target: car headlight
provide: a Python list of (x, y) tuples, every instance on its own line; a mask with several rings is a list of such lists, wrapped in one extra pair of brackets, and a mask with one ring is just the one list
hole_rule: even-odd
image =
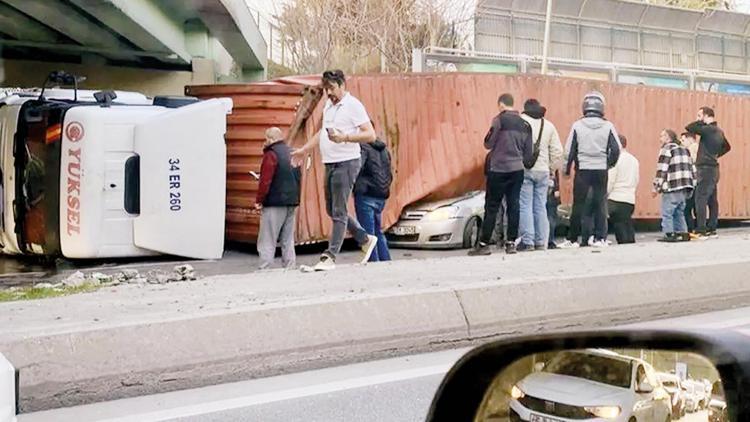
[(511, 397), (516, 400), (518, 400), (525, 397), (525, 393), (519, 388), (517, 386), (513, 386), (511, 390)]
[(453, 206), (448, 206), (446, 207), (442, 207), (438, 209), (427, 214), (424, 218), (425, 221), (444, 221), (456, 218), (460, 208)]
[(595, 407), (585, 407), (584, 410), (588, 412), (597, 417), (607, 419), (614, 419), (618, 417), (621, 412), (621, 408), (617, 406), (597, 406)]

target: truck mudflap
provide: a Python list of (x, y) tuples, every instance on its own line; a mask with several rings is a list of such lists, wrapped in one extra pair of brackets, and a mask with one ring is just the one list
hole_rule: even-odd
[(231, 99), (211, 99), (182, 107), (159, 115), (137, 125), (134, 131), (134, 149), (140, 158), (140, 213), (134, 220), (134, 242), (136, 246), (161, 253), (199, 259), (219, 259), (223, 256), (225, 221), (226, 180), (226, 148), (224, 136), (226, 132), (226, 115), (231, 112), (232, 104)]

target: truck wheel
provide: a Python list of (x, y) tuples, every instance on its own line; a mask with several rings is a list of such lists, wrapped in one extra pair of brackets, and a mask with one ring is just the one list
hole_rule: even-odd
[(481, 226), (481, 221), (477, 216), (470, 218), (464, 229), (463, 240), (462, 248), (467, 249), (475, 247), (479, 241), (479, 233)]

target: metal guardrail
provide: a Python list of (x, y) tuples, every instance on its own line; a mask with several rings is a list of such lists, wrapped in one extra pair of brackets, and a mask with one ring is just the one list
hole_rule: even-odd
[[(564, 67), (579, 70), (593, 70), (608, 71), (615, 82), (617, 75), (623, 73), (632, 73), (644, 75), (681, 77), (690, 82), (690, 87), (694, 88), (696, 81), (704, 81), (738, 83), (750, 83), (750, 75), (731, 74), (711, 72), (685, 68), (675, 68), (593, 61), (552, 57), (548, 58), (550, 66)], [(426, 47), (422, 52), (422, 63), (414, 63), (414, 72), (423, 71), (425, 62), (429, 60), (435, 60), (456, 63), (468, 63), (485, 62), (517, 65), (521, 73), (528, 72), (529, 64), (536, 65), (541, 65), (543, 57), (531, 55), (498, 53), (435, 47)]]

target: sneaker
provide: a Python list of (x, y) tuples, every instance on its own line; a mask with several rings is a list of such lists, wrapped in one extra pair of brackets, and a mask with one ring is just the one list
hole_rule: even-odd
[(536, 251), (543, 251), (547, 250), (547, 246), (543, 245), (536, 245), (535, 248)]
[(719, 237), (717, 230), (710, 230), (705, 234), (711, 239), (715, 239)]
[(691, 235), (688, 233), (678, 233), (675, 235), (676, 237), (677, 242), (687, 242), (691, 241)]
[(580, 248), (580, 244), (577, 242), (571, 242), (570, 240), (566, 240), (562, 243), (557, 245), (557, 248), (562, 249), (575, 249)]
[(368, 241), (363, 245), (362, 245), (361, 249), (363, 253), (362, 258), (360, 262), (362, 264), (366, 264), (369, 260), (377, 244), (378, 240), (377, 236), (368, 235)]
[(507, 254), (516, 254), (517, 252), (517, 248), (515, 242), (507, 242), (505, 248), (506, 255)]
[(671, 243), (676, 243), (678, 239), (674, 233), (667, 233), (661, 238), (657, 240), (660, 242)]
[(328, 254), (324, 254), (320, 256), (320, 260), (312, 269), (315, 271), (330, 271), (335, 269), (335, 259)]
[(709, 239), (708, 232), (697, 232), (692, 236), (694, 236), (693, 239), (696, 240), (700, 241), (704, 241)]
[(547, 249), (552, 250), (558, 249), (558, 245), (556, 243), (552, 242), (550, 242), (547, 247)]
[[(515, 242), (513, 244), (517, 252), (527, 252), (534, 251), (536, 247), (522, 243), (521, 243), (516, 246)], [(506, 252), (507, 250), (507, 244), (506, 246)]]
[(605, 240), (596, 240), (589, 244), (589, 245), (594, 248), (605, 248), (609, 247), (609, 243)]
[(476, 245), (477, 246), (468, 252), (468, 256), (488, 256), (492, 254), (492, 252), (489, 245), (481, 242), (480, 242)]

